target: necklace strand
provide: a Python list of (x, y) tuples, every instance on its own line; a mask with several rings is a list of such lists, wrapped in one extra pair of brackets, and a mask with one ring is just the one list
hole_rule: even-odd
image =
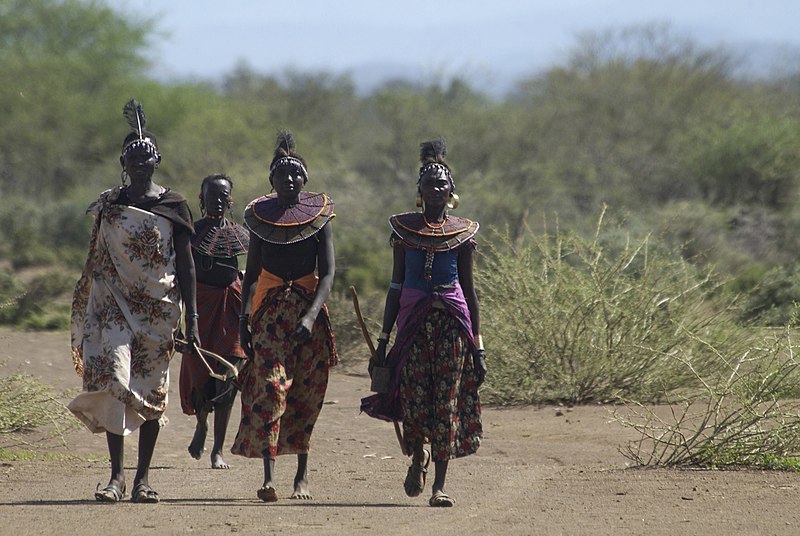
[(440, 224), (431, 224), (427, 219), (423, 212), (423, 218), (426, 226), (431, 229), (434, 230), (441, 230), (444, 226), (446, 222), (447, 218), (447, 215), (445, 214)]

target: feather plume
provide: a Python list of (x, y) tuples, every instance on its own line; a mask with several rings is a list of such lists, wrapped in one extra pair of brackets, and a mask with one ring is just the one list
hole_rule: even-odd
[(292, 133), (289, 130), (283, 129), (278, 131), (276, 145), (275, 156), (286, 156), (291, 155), (294, 153), (296, 146), (296, 142)]
[(142, 138), (146, 123), (146, 120), (142, 106), (139, 102), (134, 99), (130, 99), (123, 107), (123, 114), (132, 130), (137, 131)]
[(431, 162), (444, 163), (447, 152), (445, 140), (442, 138), (437, 138), (439, 139), (424, 142), (420, 144), (420, 160), (422, 164), (433, 163)]

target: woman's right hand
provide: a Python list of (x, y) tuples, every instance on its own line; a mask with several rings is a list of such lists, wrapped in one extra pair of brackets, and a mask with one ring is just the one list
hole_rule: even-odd
[(240, 344), (243, 350), (248, 357), (253, 358), (254, 356), (254, 351), (252, 345), (252, 335), (249, 328), (248, 324), (245, 322), (240, 322), (239, 329)]
[(383, 339), (379, 339), (378, 344), (375, 350), (375, 362), (378, 364), (383, 364), (385, 361), (386, 353), (387, 341)]
[(383, 366), (385, 363), (387, 341), (379, 338), (377, 346), (375, 350), (375, 354), (369, 362), (368, 367), (368, 371), (371, 378), (372, 374), (373, 367), (377, 365)]

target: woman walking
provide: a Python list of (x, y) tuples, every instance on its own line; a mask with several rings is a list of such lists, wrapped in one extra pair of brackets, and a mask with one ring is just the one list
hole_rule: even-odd
[(83, 381), (83, 390), (68, 407), (92, 432), (106, 434), (112, 473), (108, 485), (94, 494), (98, 502), (117, 502), (125, 496), (127, 487), (124, 472), (124, 437), (139, 429), (138, 459), (132, 494), (133, 502), (156, 503), (160, 496), (149, 484), (149, 468), (160, 428), (165, 422), (169, 381), (169, 363), (175, 348), (175, 337), (180, 327), (182, 310), (185, 317), (186, 335), (190, 342), (200, 343), (198, 336), (194, 269), (190, 241), (193, 230), (192, 216), (183, 196), (152, 181), (161, 159), (155, 136), (145, 129), (146, 120), (141, 105), (132, 99), (122, 110), (132, 130), (123, 141), (121, 159), (123, 185), (104, 191), (88, 210), (95, 218), (87, 261), (73, 298), (71, 332), (74, 364)]
[(264, 480), (256, 495), (265, 502), (278, 501), (275, 481), (275, 461), (279, 454), (297, 454), (297, 462), (292, 499), (310, 499), (307, 466), (311, 435), (324, 401), (330, 367), (338, 361), (327, 310), (324, 304), (333, 284), (335, 265), (332, 233), (333, 201), (325, 194), (302, 191), (308, 180), (307, 167), (289, 131), (279, 133), (277, 145), (268, 176), (275, 193), (255, 199), (246, 207), (244, 220), (251, 233), (243, 289), (243, 310), (253, 312), (242, 316), (240, 323), (241, 344), (250, 360), (242, 375), (242, 412), (239, 430), (231, 451), (235, 454), (263, 460)]
[[(450, 215), (448, 211), (458, 205), (452, 173), (445, 159), (446, 147), (443, 139), (421, 143), (421, 164), (417, 186), (417, 205), (423, 210), (393, 215), (389, 221), (392, 231), (390, 242), (393, 248), (393, 270), (385, 305), (382, 332), (378, 339), (375, 362), (387, 364), (391, 370), (391, 383), (387, 393), (374, 394), (362, 400), (362, 410), (373, 417), (389, 421), (402, 421), (404, 451), (412, 454), (412, 459), (404, 484), (405, 493), (411, 497), (419, 496), (424, 489), (429, 462), (434, 460), (435, 474), (429, 505), (436, 507), (452, 507), (456, 501), (444, 490), (449, 460), (473, 454), (479, 447), (482, 433), (481, 412), (478, 390), (486, 374), (485, 354), (480, 333), (478, 301), (473, 284), (473, 252), (479, 223)], [(390, 333), (396, 322), (398, 331), (392, 349), (386, 353)]]
[[(205, 349), (218, 355), (239, 369), (245, 356), (239, 341), (238, 319), (241, 313), (241, 273), (238, 267), (237, 257), (247, 252), (249, 235), (245, 228), (225, 217), (225, 212), (231, 208), (233, 181), (228, 175), (213, 174), (202, 179), (200, 195), (200, 207), (203, 218), (195, 222), (195, 234), (192, 240), (192, 253), (195, 264), (199, 321), (199, 328)], [(222, 380), (210, 376), (210, 372), (223, 376), (227, 375), (226, 367), (217, 361), (205, 360), (190, 348), (184, 351), (181, 363), (179, 384), (182, 410), (186, 415), (196, 415), (196, 428), (188, 450), (193, 459), (201, 459), (208, 430), (208, 414), (214, 413), (213, 444), (210, 455), (212, 469), (228, 469), (229, 465), (223, 459), (222, 450), (236, 393), (233, 377)]]

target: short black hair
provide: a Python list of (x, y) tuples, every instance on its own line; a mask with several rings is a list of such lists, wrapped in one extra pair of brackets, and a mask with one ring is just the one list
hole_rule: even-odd
[(206, 176), (201, 183), (201, 196), (208, 184), (214, 181), (218, 180), (222, 180), (227, 181), (230, 185), (232, 191), (233, 187), (233, 182), (230, 176), (222, 173), (217, 173)]

